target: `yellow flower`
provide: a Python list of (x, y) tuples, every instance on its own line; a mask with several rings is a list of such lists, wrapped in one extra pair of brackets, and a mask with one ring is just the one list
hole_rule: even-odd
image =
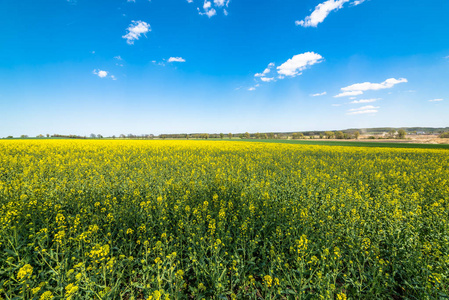
[(32, 294), (34, 295), (38, 293), (41, 289), (42, 288), (38, 286), (38, 287), (32, 289)]
[(264, 277), (264, 281), (267, 287), (271, 287), (272, 285), (272, 281), (273, 281), (271, 276), (269, 275), (265, 275)]
[(24, 280), (30, 277), (33, 271), (33, 267), (31, 265), (27, 264), (20, 268), (17, 275), (17, 279), (20, 281)]
[(47, 291), (45, 292), (41, 295), (39, 299), (42, 300), (50, 300), (54, 298), (54, 297), (51, 291)]

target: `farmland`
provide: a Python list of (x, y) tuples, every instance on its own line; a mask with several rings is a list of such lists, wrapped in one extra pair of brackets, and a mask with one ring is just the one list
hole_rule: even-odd
[(446, 149), (380, 148), (217, 141), (5, 140), (0, 142), (0, 298), (7, 299), (279, 299), (432, 299), (449, 296), (449, 153)]

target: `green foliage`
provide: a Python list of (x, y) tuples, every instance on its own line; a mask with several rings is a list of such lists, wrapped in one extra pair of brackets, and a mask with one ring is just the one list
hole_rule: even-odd
[(449, 132), (445, 132), (443, 133), (442, 133), (438, 136), (441, 138), (449, 138)]
[(400, 139), (404, 139), (407, 133), (406, 132), (404, 129), (399, 129), (398, 132), (398, 138)]

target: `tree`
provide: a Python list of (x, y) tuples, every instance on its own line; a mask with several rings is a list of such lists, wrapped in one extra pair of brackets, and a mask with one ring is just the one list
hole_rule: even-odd
[(256, 139), (260, 139), (261, 137), (261, 135), (258, 131), (256, 134), (255, 132), (255, 137)]
[(335, 133), (335, 138), (338, 139), (344, 139), (344, 135), (342, 131), (338, 131), (336, 132)]
[(270, 139), (274, 139), (275, 137), (274, 132), (273, 134), (272, 132), (268, 134), (269, 138)]
[(400, 139), (404, 139), (407, 133), (406, 132), (404, 129), (399, 129), (398, 132), (398, 138)]
[(28, 135), (21, 135), (21, 138), (28, 138)]
[(293, 134), (292, 138), (295, 139), (304, 139), (304, 134), (302, 133), (293, 133)]
[(264, 139), (268, 139), (268, 135), (265, 133), (263, 137)]
[(123, 139), (127, 137), (123, 134), (120, 134), (119, 138)]
[(90, 138), (96, 138), (96, 134), (92, 134), (94, 133), (90, 134)]
[(114, 135), (111, 137), (114, 139), (116, 139), (116, 136)]
[(231, 139), (232, 139), (233, 136), (232, 133), (228, 133), (228, 138)]
[(249, 139), (250, 138), (250, 134), (247, 132), (246, 131), (244, 135), (246, 139)]
[(330, 139), (334, 137), (334, 132), (330, 131), (326, 131), (324, 134), (328, 140), (329, 139)]
[(321, 138), (322, 140), (324, 136), (321, 132), (319, 135), (320, 140)]
[(440, 138), (449, 138), (449, 132), (444, 132), (440, 134), (439, 137)]
[(355, 131), (354, 134), (354, 138), (357, 139), (359, 138), (360, 134), (360, 132), (359, 131)]
[(10, 135), (11, 136), (7, 136), (7, 139), (12, 139), (14, 137)]
[(224, 134), (222, 133), (220, 133), (220, 138), (223, 139), (224, 138)]
[(49, 137), (51, 136), (48, 134), (46, 134), (47, 139)]
[(397, 132), (393, 129), (388, 132), (388, 136), (391, 138), (394, 138), (396, 133)]

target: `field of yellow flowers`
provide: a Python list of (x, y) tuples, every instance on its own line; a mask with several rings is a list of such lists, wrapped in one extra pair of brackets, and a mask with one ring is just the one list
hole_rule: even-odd
[(443, 150), (338, 147), (209, 141), (113, 141), (24, 140), (0, 142), (0, 299), (303, 299), (447, 299), (449, 294), (449, 151)]

